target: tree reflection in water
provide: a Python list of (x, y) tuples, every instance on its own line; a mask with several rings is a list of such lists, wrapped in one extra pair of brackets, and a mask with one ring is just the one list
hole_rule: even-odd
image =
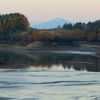
[(86, 55), (76, 54), (72, 54), (56, 53), (35, 53), (37, 52), (30, 53), (26, 55), (25, 54), (21, 54), (9, 52), (0, 52), (0, 68), (8, 68), (6, 69), (13, 68), (22, 68), (27, 66), (28, 64), (28, 66), (39, 67), (39, 66), (41, 67), (45, 67), (50, 68), (54, 66), (59, 67), (60, 64), (64, 69), (71, 69), (73, 66), (73, 69), (78, 70), (84, 70), (91, 71), (100, 72), (100, 58), (92, 56), (93, 55)]

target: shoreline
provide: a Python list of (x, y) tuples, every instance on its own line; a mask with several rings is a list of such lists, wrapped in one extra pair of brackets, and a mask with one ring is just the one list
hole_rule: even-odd
[(39, 52), (43, 53), (44, 52), (48, 53), (53, 51), (57, 52), (55, 51), (65, 51), (70, 52), (68, 51), (72, 52), (70, 51), (75, 52), (94, 52), (94, 54), (92, 55), (99, 57), (100, 57), (100, 46), (98, 45), (86, 44), (82, 43), (84, 44), (80, 43), (78, 45), (80, 46), (57, 46), (59, 47), (47, 46), (39, 45), (39, 42), (35, 42), (35, 45), (34, 43), (30, 46), (22, 46), (8, 45), (0, 45), (0, 51), (14, 52), (21, 53), (25, 53), (23, 54), (34, 52)]

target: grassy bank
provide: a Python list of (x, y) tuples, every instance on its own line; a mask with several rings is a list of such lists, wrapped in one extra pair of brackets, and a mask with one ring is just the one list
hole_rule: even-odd
[(21, 44), (21, 46), (14, 44), (15, 45), (0, 44), (0, 50), (2, 51), (6, 51), (21, 52), (29, 52), (32, 51), (30, 52), (34, 51), (32, 52), (37, 51), (54, 50), (71, 50), (75, 51), (73, 50), (80, 51), (93, 51), (98, 53), (99, 55), (100, 50), (99, 52), (100, 48), (100, 45), (96, 44), (84, 43), (85, 42), (79, 43), (69, 43), (71, 44), (67, 43), (62, 43), (64, 42), (60, 43), (62, 42), (58, 43), (52, 42), (53, 43), (48, 42), (50, 43), (46, 42), (34, 42), (32, 43), (31, 43), (27, 45), (23, 46)]

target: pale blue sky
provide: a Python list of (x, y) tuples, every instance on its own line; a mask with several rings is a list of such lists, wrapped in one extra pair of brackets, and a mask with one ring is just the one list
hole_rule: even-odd
[(74, 22), (79, 22), (79, 21), (83, 22), (94, 21), (98, 19), (100, 19), (100, 0), (1, 0), (0, 3), (0, 13), (2, 14), (18, 12), (23, 14), (28, 17), (29, 22), (30, 20), (31, 25), (34, 24), (35, 24), (50, 20), (57, 17), (61, 17), (67, 20)]

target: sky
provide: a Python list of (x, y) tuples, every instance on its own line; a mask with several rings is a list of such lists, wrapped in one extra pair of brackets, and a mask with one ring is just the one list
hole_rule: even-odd
[(1, 0), (0, 3), (0, 13), (2, 14), (6, 14), (18, 12), (25, 15), (28, 19), (30, 23), (30, 25), (32, 25), (40, 23), (51, 20), (55, 18), (60, 17), (69, 21), (74, 22), (83, 22), (88, 23), (86, 22), (92, 21), (92, 22), (96, 20), (100, 19), (100, 0)]

